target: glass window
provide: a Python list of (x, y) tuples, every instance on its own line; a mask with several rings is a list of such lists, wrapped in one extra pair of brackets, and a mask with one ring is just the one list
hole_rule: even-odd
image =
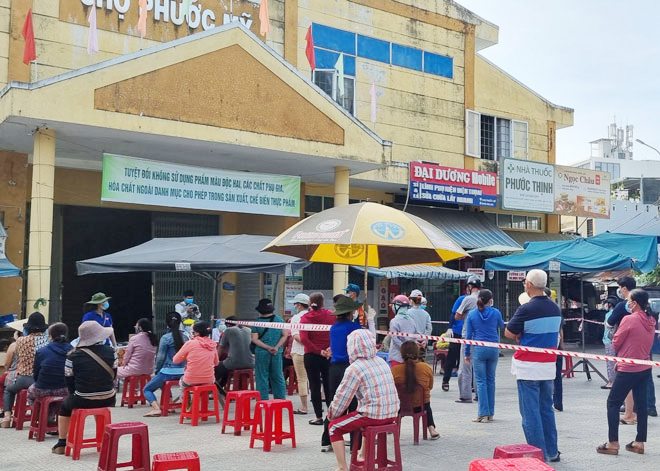
[(525, 160), (528, 158), (528, 123), (521, 121), (513, 121), (513, 158)]
[(495, 158), (495, 118), (491, 116), (481, 115), (481, 159), (494, 160)]
[(329, 209), (333, 207), (334, 207), (334, 197), (329, 197), (325, 196), (327, 197), (323, 197), (323, 209)]
[(497, 118), (497, 155), (498, 159), (507, 158), (511, 157), (511, 120), (505, 119)]
[(470, 110), (466, 110), (466, 154), (470, 156), (477, 157), (481, 157), (481, 149), (480, 145), (481, 141), (481, 128), (480, 123), (481, 117), (480, 113)]
[(395, 65), (421, 71), (423, 70), (422, 65), (423, 59), (423, 55), (421, 50), (408, 47), (392, 43), (392, 57), (391, 55), (392, 65)]
[(358, 56), (361, 57), (390, 64), (390, 43), (388, 42), (360, 35), (358, 35), (357, 40)]
[(517, 229), (526, 229), (527, 227), (527, 217), (525, 216), (513, 215), (512, 224), (512, 228)]
[(616, 163), (617, 164), (612, 164), (612, 170), (610, 171), (612, 179), (619, 179), (620, 177), (620, 164)]
[(541, 219), (540, 217), (536, 217), (528, 216), (527, 219), (527, 229), (530, 230), (541, 230)]
[(314, 72), (314, 83), (320, 88), (328, 95), (332, 97), (333, 93), (334, 70), (322, 70), (316, 69)]
[(424, 52), (424, 72), (449, 78), (453, 78), (453, 59), (445, 56)]
[(484, 213), (485, 218), (494, 224), (497, 224), (497, 214), (495, 213)]
[(344, 95), (340, 94), (338, 87), (338, 74), (335, 69), (329, 70), (325, 69), (316, 69), (314, 72), (314, 83), (350, 113), (354, 115), (354, 102), (355, 92), (354, 87), (355, 81), (354, 77), (344, 76)]
[(315, 213), (319, 212), (323, 210), (323, 201), (321, 196), (309, 195), (305, 195), (305, 213)]
[(506, 214), (498, 214), (497, 216), (498, 226), (502, 228), (512, 228), (512, 215)]

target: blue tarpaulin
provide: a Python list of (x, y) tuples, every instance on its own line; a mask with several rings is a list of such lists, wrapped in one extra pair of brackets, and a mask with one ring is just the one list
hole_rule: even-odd
[[(384, 277), (389, 279), (396, 278), (410, 278), (429, 279), (452, 280), (456, 281), (466, 279), (470, 277), (471, 273), (459, 271), (440, 266), (418, 264), (414, 265), (397, 266), (378, 269), (373, 268), (369, 268), (368, 274), (377, 277)], [(351, 267), (364, 272), (364, 267), (356, 266)]]
[(533, 242), (527, 245), (524, 253), (488, 259), (485, 264), (485, 269), (499, 271), (541, 269), (548, 270), (551, 261), (559, 261), (561, 272), (585, 273), (609, 270), (616, 270), (635, 269), (645, 273), (651, 271), (656, 265), (658, 261), (657, 240), (655, 236), (644, 236), (606, 233), (595, 237), (561, 241)]
[(9, 277), (20, 276), (20, 269), (15, 266), (6, 258), (0, 257), (0, 277)]

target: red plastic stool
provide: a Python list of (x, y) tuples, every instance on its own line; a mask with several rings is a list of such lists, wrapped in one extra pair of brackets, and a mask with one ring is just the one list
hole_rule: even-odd
[[(66, 456), (72, 455), (72, 460), (80, 460), (81, 449), (94, 447), (98, 451), (100, 451), (105, 426), (111, 423), (111, 410), (107, 408), (81, 409), (74, 409), (71, 418), (69, 431), (67, 437), (65, 452)], [(94, 438), (84, 439), (84, 429), (86, 418), (90, 416), (94, 417), (96, 426), (96, 432)]]
[(554, 471), (556, 470), (537, 458), (523, 457), (521, 458), (497, 459), (481, 459), (470, 462), (469, 471)]
[[(296, 448), (295, 431), (293, 415), (293, 406), (291, 401), (280, 399), (275, 399), (271, 400), (258, 401), (255, 410), (250, 442), (250, 448), (253, 448), (255, 440), (263, 440), (263, 451), (267, 452), (271, 450), (271, 442), (274, 440), (276, 444), (282, 444), (283, 439), (292, 439), (292, 448)], [(289, 420), (289, 432), (282, 431), (283, 420), (282, 416), (285, 409), (288, 410)], [(265, 414), (265, 419), (262, 423), (262, 410)]]
[[(352, 443), (359, 443), (359, 433), (361, 432), (365, 442), (365, 462), (358, 462), (358, 452), (359, 446), (353, 447), (349, 471), (355, 471), (385, 470), (394, 471), (402, 471), (402, 463), (400, 445), (399, 425), (395, 420), (390, 424), (375, 426), (368, 426), (353, 433)], [(387, 455), (387, 435), (391, 433), (393, 435), (394, 445), (394, 461), (390, 460)]]
[(290, 365), (284, 368), (284, 377), (286, 384), (286, 395), (292, 395), (296, 392), (298, 392), (298, 388), (297, 377), (294, 366)]
[[(150, 471), (150, 452), (149, 445), (148, 428), (146, 424), (139, 422), (122, 423), (110, 424), (105, 427), (97, 471), (114, 471), (122, 467), (132, 466), (132, 471)], [(121, 463), (117, 463), (118, 455), (118, 443), (121, 436), (130, 434), (132, 437), (132, 448), (131, 461)]]
[(179, 380), (170, 380), (165, 382), (162, 388), (161, 401), (160, 403), (161, 407), (161, 416), (168, 416), (169, 411), (177, 408), (181, 408), (182, 404), (181, 401), (177, 402), (172, 402), (171, 395), (171, 387), (179, 387)]
[(23, 425), (27, 422), (31, 422), (32, 418), (32, 407), (28, 405), (27, 400), (27, 389), (22, 389), (17, 393), (14, 406), (14, 410), (12, 422), (12, 426), (16, 428), (16, 430), (23, 430)]
[[(194, 386), (183, 389), (182, 408), (180, 418), (180, 425), (185, 418), (191, 418), (191, 426), (197, 426), (200, 418), (204, 421), (208, 421), (208, 417), (216, 417), (216, 423), (220, 423), (218, 392), (214, 383), (210, 385)], [(212, 394), (213, 408), (209, 410), (207, 392)], [(188, 403), (190, 393), (192, 396), (190, 411), (188, 411)]]
[(154, 455), (152, 465), (152, 471), (186, 470), (191, 471), (200, 471), (200, 463), (198, 453), (191, 451), (187, 452), (165, 453)]
[(227, 381), (227, 384), (225, 390), (227, 391), (250, 390), (255, 390), (254, 373), (254, 369), (242, 369), (238, 370), (230, 370)]
[(566, 378), (570, 378), (574, 377), (574, 371), (572, 371), (573, 367), (573, 362), (572, 357), (568, 356), (566, 356), (565, 358), (564, 356), (565, 364), (565, 369), (562, 370), (562, 374), (566, 373), (566, 372), (570, 371), (571, 372), (565, 375)]
[[(240, 436), (243, 429), (248, 430), (254, 425), (255, 416), (251, 416), (251, 403), (253, 398), (257, 403), (260, 399), (260, 393), (257, 391), (246, 390), (244, 391), (228, 391), (224, 408), (222, 429), (221, 433), (225, 433), (226, 426), (230, 426), (234, 428), (234, 435)], [(229, 408), (232, 401), (235, 403), (234, 414), (234, 419), (229, 419)]]
[(146, 385), (151, 379), (151, 375), (137, 375), (124, 378), (121, 406), (122, 407), (126, 404), (130, 408), (142, 401), (142, 404), (146, 404), (146, 399), (144, 395), (143, 390)]
[(534, 457), (544, 461), (543, 452), (542, 450), (534, 446), (526, 444), (519, 444), (517, 445), (496, 446), (494, 451), (493, 458), (496, 459), (516, 458), (523, 457)]
[(60, 396), (48, 396), (43, 397), (37, 398), (33, 404), (32, 409), (32, 416), (28, 438), (31, 439), (36, 436), (36, 441), (39, 442), (44, 441), (47, 432), (58, 432), (57, 419), (54, 425), (48, 425), (48, 421), (50, 408), (53, 407), (56, 416), (65, 397)]

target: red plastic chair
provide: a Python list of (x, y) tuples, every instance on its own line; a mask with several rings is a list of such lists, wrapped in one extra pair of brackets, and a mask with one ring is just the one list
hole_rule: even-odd
[(534, 446), (526, 444), (519, 444), (517, 445), (496, 446), (494, 451), (493, 458), (496, 459), (516, 458), (525, 457), (534, 457), (544, 461), (543, 451), (540, 449)]
[(286, 385), (286, 395), (292, 395), (296, 392), (298, 392), (298, 388), (297, 377), (294, 366), (290, 365), (285, 367), (283, 372)]
[(171, 393), (171, 388), (179, 386), (179, 380), (170, 380), (165, 382), (162, 388), (161, 401), (160, 403), (161, 407), (161, 416), (168, 416), (170, 410), (174, 410), (182, 407), (182, 402), (172, 402)]
[[(197, 426), (200, 418), (204, 421), (207, 421), (209, 417), (216, 417), (216, 423), (220, 423), (218, 392), (214, 383), (210, 385), (194, 386), (183, 389), (182, 408), (180, 418), (182, 424), (185, 418), (191, 418), (191, 426)], [(209, 410), (208, 401), (208, 393), (212, 394), (213, 408)], [(188, 400), (191, 400), (191, 407), (188, 407)], [(192, 394), (192, 400), (188, 399)]]
[[(255, 416), (251, 415), (251, 403), (253, 398), (257, 403), (260, 399), (260, 392), (247, 390), (245, 391), (231, 391), (227, 392), (226, 401), (224, 408), (222, 429), (221, 433), (225, 434), (225, 428), (229, 426), (234, 428), (234, 435), (240, 436), (243, 429), (248, 430), (253, 426)], [(230, 405), (233, 400), (235, 404), (234, 409), (234, 418), (229, 420), (229, 413)]]
[(565, 367), (566, 368), (562, 369), (562, 374), (564, 374), (569, 371), (571, 372), (565, 375), (566, 378), (570, 378), (574, 377), (575, 374), (573, 370), (573, 361), (572, 357), (568, 356), (567, 355), (564, 359), (565, 363), (564, 362)]
[(554, 471), (556, 470), (537, 458), (524, 457), (522, 458), (496, 459), (481, 459), (470, 462), (469, 471)]
[(123, 383), (123, 388), (121, 406), (122, 407), (126, 404), (128, 408), (132, 408), (134, 404), (139, 404), (139, 401), (146, 405), (146, 399), (143, 390), (146, 385), (151, 379), (151, 375), (136, 375), (124, 378)]
[(400, 401), (399, 419), (398, 422), (401, 427), (401, 419), (404, 417), (412, 417), (413, 422), (414, 442), (415, 446), (419, 444), (419, 430), (420, 418), (422, 426), (423, 439), (427, 441), (428, 418), (423, 406), (420, 412), (414, 412), (413, 403), (424, 404), (424, 390), (419, 384), (414, 393), (410, 394), (405, 391), (405, 386), (400, 384), (396, 385)]
[(251, 390), (255, 390), (254, 369), (241, 369), (239, 370), (230, 370), (228, 377), (226, 386), (225, 390), (228, 391)]
[(192, 450), (187, 452), (165, 453), (154, 455), (152, 463), (152, 471), (164, 471), (177, 470), (200, 471), (200, 462), (198, 454)]
[(27, 400), (27, 389), (21, 389), (17, 394), (15, 400), (13, 418), (12, 422), (12, 426), (16, 428), (17, 431), (22, 430), (25, 423), (27, 422), (31, 422), (32, 418), (32, 407), (28, 405)]
[[(291, 401), (280, 399), (258, 401), (255, 410), (254, 419), (250, 441), (250, 448), (254, 448), (254, 441), (259, 440), (263, 441), (263, 451), (270, 452), (272, 440), (277, 444), (282, 444), (283, 439), (292, 439), (292, 448), (296, 448), (295, 430), (293, 414), (293, 406)], [(289, 421), (289, 432), (282, 431), (283, 421), (283, 411), (288, 409)], [(262, 423), (262, 410), (265, 416)]]
[[(150, 454), (148, 428), (146, 424), (139, 422), (122, 423), (110, 424), (105, 427), (97, 471), (115, 471), (119, 468), (123, 468), (128, 466), (132, 466), (132, 471), (150, 471)], [(122, 435), (132, 435), (132, 447), (131, 460), (127, 462), (118, 463), (118, 441)]]
[(60, 396), (47, 396), (43, 397), (37, 398), (33, 404), (32, 409), (32, 416), (28, 438), (31, 439), (35, 436), (37, 442), (44, 441), (46, 433), (58, 431), (57, 419), (53, 425), (49, 425), (48, 422), (50, 408), (53, 407), (56, 416), (65, 397)]
[[(71, 418), (69, 431), (67, 437), (65, 452), (66, 456), (72, 455), (72, 460), (79, 460), (82, 449), (95, 447), (97, 451), (100, 451), (105, 426), (111, 423), (111, 413), (110, 408), (79, 409), (74, 409)], [(96, 432), (94, 438), (84, 439), (84, 429), (86, 418), (90, 416), (95, 418)]]
[[(359, 446), (353, 447), (349, 471), (369, 471), (374, 470), (403, 471), (400, 446), (399, 424), (394, 420), (392, 423), (378, 426), (368, 426), (353, 433), (352, 443), (360, 443), (359, 435), (361, 433), (364, 438), (365, 456), (365, 461), (362, 462), (358, 461), (358, 452)], [(394, 461), (388, 459), (387, 452), (387, 435), (391, 433), (393, 435), (394, 445)]]

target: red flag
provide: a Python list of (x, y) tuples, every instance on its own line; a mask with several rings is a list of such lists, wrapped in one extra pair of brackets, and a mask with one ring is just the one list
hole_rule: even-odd
[(306, 38), (305, 37), (307, 43), (306, 48), (306, 54), (307, 58), (312, 70), (315, 70), (316, 66), (315, 62), (315, 58), (314, 43), (312, 33), (312, 27), (310, 26), (307, 33)]
[(22, 31), (22, 36), (24, 37), (25, 43), (23, 62), (27, 64), (36, 59), (36, 53), (35, 42), (32, 18), (32, 12), (29, 8), (26, 18)]

